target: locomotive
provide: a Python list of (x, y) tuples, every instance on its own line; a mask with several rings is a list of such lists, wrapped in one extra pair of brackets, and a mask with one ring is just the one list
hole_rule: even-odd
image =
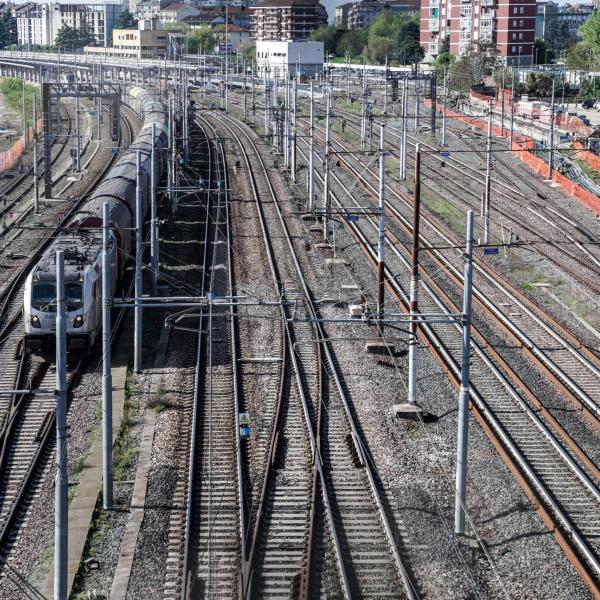
[(143, 124), (136, 139), (123, 153), (94, 192), (75, 214), (69, 225), (48, 247), (27, 277), (24, 292), (24, 346), (30, 352), (48, 358), (55, 347), (56, 313), (56, 251), (64, 250), (65, 292), (65, 313), (67, 329), (67, 347), (70, 355), (84, 355), (90, 351), (101, 329), (101, 283), (103, 275), (101, 267), (102, 243), (102, 212), (104, 202), (109, 204), (110, 240), (109, 256), (111, 269), (109, 275), (112, 296), (123, 275), (127, 258), (131, 256), (134, 239), (136, 188), (136, 153), (140, 151), (142, 203), (144, 217), (149, 209), (151, 174), (152, 124), (155, 130), (156, 181), (159, 181), (164, 167), (168, 140), (168, 124), (164, 106), (147, 91), (140, 88), (134, 88), (129, 92), (131, 103), (137, 110)]

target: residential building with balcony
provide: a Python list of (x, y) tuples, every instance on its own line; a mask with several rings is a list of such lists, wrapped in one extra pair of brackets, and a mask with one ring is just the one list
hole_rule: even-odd
[(440, 52), (445, 38), (449, 38), (451, 53), (459, 56), (464, 54), (472, 46), (492, 46), (501, 61), (509, 65), (519, 65), (531, 64), (535, 29), (536, 2), (532, 0), (422, 0), (421, 9), (421, 29), (420, 42), (428, 59), (435, 58)]
[(110, 45), (114, 23), (122, 12), (123, 6), (120, 0), (80, 0), (76, 3), (59, 2), (43, 3), (28, 2), (24, 3), (16, 2), (14, 8), (17, 24), (18, 44), (25, 46), (32, 46), (37, 45), (46, 46), (54, 44), (56, 36), (63, 25), (78, 28), (85, 20), (94, 35), (96, 44), (103, 46)]
[(316, 0), (265, 0), (250, 8), (252, 15), (252, 25), (253, 37), (258, 41), (297, 41), (306, 40), (312, 31), (319, 27), (327, 24), (327, 13), (324, 7)]

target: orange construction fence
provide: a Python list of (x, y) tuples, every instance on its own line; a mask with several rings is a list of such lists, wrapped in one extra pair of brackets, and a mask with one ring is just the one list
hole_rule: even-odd
[[(520, 134), (513, 134), (512, 153), (535, 171), (545, 177), (548, 177), (548, 164), (530, 152), (534, 147), (535, 143), (532, 139)], [(557, 171), (553, 169), (552, 180), (560, 186), (567, 194), (576, 199), (595, 213), (600, 215), (600, 198), (577, 184)], [(446, 116), (453, 119), (462, 121), (472, 126), (487, 132), (487, 122), (477, 118), (468, 116), (446, 109)], [(502, 137), (502, 132), (500, 128), (493, 126), (493, 135)], [(596, 160), (600, 172), (600, 159), (587, 151), (583, 151)], [(432, 101), (425, 98), (424, 103), (430, 106)], [(505, 127), (504, 137), (509, 137), (509, 132)], [(439, 106), (440, 112), (443, 112), (443, 108)]]
[[(21, 135), (19, 139), (8, 149), (0, 153), (0, 172), (8, 171), (14, 168), (23, 153), (25, 146), (25, 136)], [(37, 123), (37, 131), (38, 133), (42, 131), (43, 123), (42, 119), (40, 118)], [(27, 131), (27, 139), (30, 140), (33, 138), (33, 128), (29, 127)]]

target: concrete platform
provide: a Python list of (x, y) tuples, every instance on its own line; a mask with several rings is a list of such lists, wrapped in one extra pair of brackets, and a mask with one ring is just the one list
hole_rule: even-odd
[(349, 264), (347, 260), (343, 258), (336, 257), (334, 258), (329, 258), (325, 259), (326, 266), (336, 266), (334, 265), (346, 266)]
[[(97, 499), (102, 486), (102, 426), (99, 422), (94, 442), (85, 460), (76, 493), (69, 506), (68, 519), (68, 552), (67, 597), (70, 595), (74, 580), (80, 563)], [(127, 326), (122, 333), (118, 347), (112, 363), (113, 403), (112, 437), (114, 443), (120, 429), (124, 410), (125, 388), (128, 360), (133, 348), (133, 333), (132, 326)], [(47, 598), (54, 598), (54, 562), (53, 560), (41, 591), (43, 596)], [(131, 318), (128, 323), (132, 322)]]

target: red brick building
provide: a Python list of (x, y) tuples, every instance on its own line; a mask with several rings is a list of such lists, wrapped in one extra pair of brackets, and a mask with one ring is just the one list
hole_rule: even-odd
[(496, 46), (500, 59), (508, 65), (531, 64), (535, 30), (536, 4), (535, 0), (421, 0), (420, 42), (427, 57), (434, 57), (439, 54), (444, 38), (449, 37), (451, 53), (458, 56), (462, 54), (472, 45), (491, 44)]

